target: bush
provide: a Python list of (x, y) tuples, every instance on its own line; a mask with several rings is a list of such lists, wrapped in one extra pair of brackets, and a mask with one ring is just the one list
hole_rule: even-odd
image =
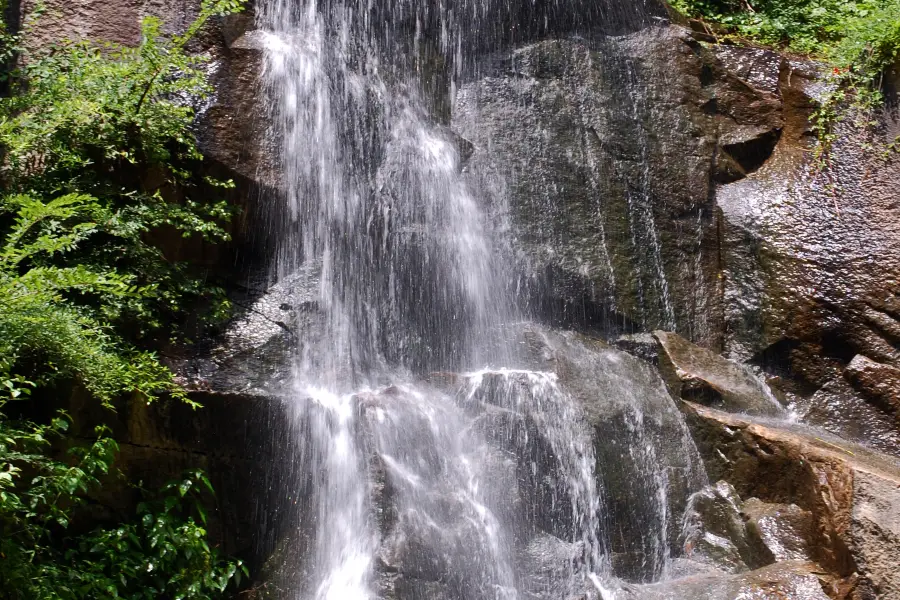
[[(900, 7), (895, 0), (751, 0), (671, 0), (672, 7), (689, 17), (702, 19), (725, 26), (735, 33), (762, 43), (832, 60), (840, 66), (847, 66), (865, 60), (865, 56), (890, 27), (896, 30), (900, 21)], [(896, 59), (898, 36), (892, 35), (893, 54)], [(889, 63), (879, 60), (881, 68)]]
[[(161, 332), (177, 331), (180, 319), (195, 310), (200, 299), (213, 298), (209, 319), (217, 319), (228, 309), (221, 290), (205, 282), (205, 275), (186, 263), (172, 263), (154, 240), (161, 229), (218, 243), (229, 238), (225, 226), (232, 211), (217, 193), (233, 184), (198, 175), (202, 159), (192, 131), (196, 106), (209, 95), (202, 57), (188, 55), (184, 46), (211, 17), (240, 9), (241, 0), (204, 0), (200, 16), (183, 35), (165, 39), (158, 19), (145, 19), (139, 48), (83, 42), (64, 44), (28, 58), (27, 64), (5, 77), (11, 95), (0, 99), (0, 368), (0, 599), (215, 598), (241, 576), (241, 563), (222, 559), (207, 543), (198, 486), (211, 487), (203, 474), (195, 471), (139, 506), (135, 519), (86, 532), (72, 530), (71, 523), (110, 477), (118, 446), (102, 425), (90, 446), (82, 447), (67, 435), (71, 422), (63, 412), (44, 422), (24, 419), (22, 415), (49, 412), (32, 406), (74, 386), (87, 390), (93, 401), (112, 411), (114, 399), (131, 394), (149, 402), (163, 395), (189, 401), (170, 373), (145, 346)], [(0, 62), (14, 55), (18, 39), (0, 30)]]
[(671, 0), (670, 5), (685, 16), (713, 24), (725, 35), (807, 55), (831, 63), (833, 90), (813, 117), (813, 123), (821, 142), (817, 151), (818, 158), (825, 158), (834, 139), (834, 126), (841, 118), (839, 107), (849, 104), (851, 111), (864, 124), (870, 123), (869, 112), (882, 104), (881, 79), (884, 71), (900, 61), (900, 1), (888, 0)]
[(65, 231), (73, 232), (55, 252), (32, 253), (18, 268), (78, 264), (97, 273), (121, 273), (134, 293), (108, 295), (88, 289), (77, 290), (78, 303), (138, 339), (152, 336), (196, 309), (199, 301), (211, 304), (211, 318), (219, 317), (228, 309), (222, 291), (206, 283), (206, 273), (170, 260), (155, 241), (161, 231), (218, 242), (229, 239), (225, 225), (232, 212), (223, 200), (212, 200), (233, 183), (199, 175), (201, 159), (192, 130), (196, 106), (205, 101), (210, 91), (204, 74), (205, 59), (187, 54), (183, 47), (212, 14), (235, 8), (235, 0), (207, 1), (202, 15), (186, 34), (169, 40), (160, 37), (161, 23), (155, 18), (144, 19), (142, 44), (137, 48), (84, 42), (67, 43), (30, 59), (11, 79), (12, 96), (0, 100), (0, 145), (5, 153), (0, 179), (4, 194), (0, 201), (0, 215), (14, 216), (27, 205), (33, 212), (37, 203), (49, 203), (64, 198), (76, 199), (65, 216), (39, 220), (27, 234), (34, 240)]

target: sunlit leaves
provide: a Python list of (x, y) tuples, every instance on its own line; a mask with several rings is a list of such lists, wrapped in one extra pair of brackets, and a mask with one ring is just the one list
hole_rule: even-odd
[[(829, 151), (835, 138), (835, 125), (849, 112), (862, 128), (872, 124), (872, 111), (882, 105), (881, 83), (884, 70), (900, 61), (900, 3), (896, 0), (670, 0), (671, 6), (684, 15), (712, 24), (724, 37), (734, 37), (809, 55), (833, 65), (830, 77), (831, 89), (812, 116), (811, 123), (820, 142), (816, 150), (817, 163), (822, 167), (827, 164)], [(886, 152), (896, 150), (895, 142), (887, 145)]]
[[(144, 342), (152, 331), (175, 329), (178, 317), (198, 299), (221, 299), (224, 293), (186, 263), (172, 262), (154, 238), (160, 231), (217, 242), (229, 238), (225, 225), (233, 212), (219, 194), (234, 184), (204, 176), (193, 130), (196, 104), (209, 94), (204, 58), (188, 54), (184, 47), (209, 18), (239, 9), (240, 0), (204, 0), (200, 16), (183, 35), (165, 39), (158, 19), (145, 19), (142, 44), (136, 48), (87, 42), (65, 43), (41, 55), (29, 55), (23, 66), (4, 79), (14, 94), (0, 99), (0, 455), (0, 598), (31, 600), (117, 598), (215, 598), (245, 571), (239, 562), (223, 561), (207, 541), (202, 495), (213, 491), (205, 475), (194, 471), (140, 505), (134, 520), (115, 521), (86, 534), (84, 515), (116, 474), (113, 466), (119, 448), (109, 429), (100, 426), (87, 443), (77, 436), (69, 415), (43, 410), (44, 422), (29, 422), (21, 409), (52, 399), (54, 393), (75, 386), (108, 415), (116, 399), (127, 394), (149, 402), (162, 395), (190, 402), (169, 371)], [(12, 57), (20, 40), (0, 29), (0, 62)], [(214, 317), (221, 317), (225, 302), (213, 302)]]

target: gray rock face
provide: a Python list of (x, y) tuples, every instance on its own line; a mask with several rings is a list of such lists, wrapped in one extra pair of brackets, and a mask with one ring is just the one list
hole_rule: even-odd
[(774, 557), (761, 539), (757, 530), (749, 527), (742, 517), (742, 502), (734, 488), (725, 481), (718, 481), (715, 486), (709, 486), (690, 496), (684, 522), (684, 549), (686, 558), (709, 565), (725, 572), (737, 573), (774, 563)]
[[(460, 88), (451, 126), (476, 147), (466, 167), (471, 178), (489, 184), (504, 181), (492, 208), (507, 218), (516, 238), (512, 248), (524, 262), (525, 275), (539, 297), (547, 288), (560, 302), (587, 306), (598, 314), (617, 315), (646, 327), (681, 327), (709, 340), (715, 327), (705, 319), (716, 311), (702, 302), (715, 301), (715, 294), (680, 295), (692, 285), (715, 290), (714, 254), (701, 251), (714, 240), (714, 223), (708, 181), (715, 144), (713, 136), (702, 136), (715, 120), (697, 107), (707, 100), (698, 79), (670, 76), (675, 71), (703, 68), (689, 44), (674, 30), (653, 28), (624, 38), (609, 38), (595, 48), (577, 40), (544, 42), (518, 49), (490, 75)], [(665, 174), (646, 168), (656, 162), (666, 162), (670, 168)], [(656, 128), (667, 129), (666, 146), (656, 143)], [(504, 206), (502, 195), (508, 193), (509, 204)]]
[(517, 50), (486, 76), (460, 88), (451, 125), (476, 148), (466, 168), (474, 180), (500, 186), (493, 208), (508, 220), (515, 237), (511, 249), (524, 262), (525, 281), (564, 304), (560, 318), (576, 321), (586, 311), (597, 327), (604, 316), (645, 329), (669, 328), (717, 348), (723, 333), (714, 182), (739, 179), (761, 166), (784, 127), (783, 102), (777, 90), (782, 64), (777, 54), (707, 49), (677, 27), (644, 29), (635, 34), (588, 43), (575, 40), (543, 42)]
[(706, 349), (692, 344), (677, 334), (657, 331), (653, 333), (658, 342), (660, 350), (659, 366), (669, 388), (675, 396), (713, 406), (732, 412), (765, 415), (782, 415), (784, 410), (767, 386), (744, 367), (726, 359)]
[(687, 497), (707, 482), (696, 450), (675, 403), (655, 370), (647, 363), (592, 339), (569, 332), (560, 332), (532, 327), (524, 329), (522, 347), (533, 368), (557, 373), (562, 388), (577, 402), (593, 432), (596, 471), (605, 494), (611, 547), (617, 574), (629, 580), (644, 581), (660, 576), (668, 557), (677, 546)]
[(874, 437), (890, 443), (896, 410), (886, 398), (900, 394), (891, 376), (877, 390), (848, 365), (857, 353), (889, 368), (900, 368), (895, 347), (900, 335), (895, 284), (900, 277), (894, 196), (900, 181), (899, 161), (865, 150), (865, 143), (885, 144), (897, 131), (896, 111), (887, 110), (875, 132), (859, 131), (851, 114), (841, 123), (825, 169), (810, 158), (814, 139), (808, 118), (826, 90), (820, 66), (761, 50), (700, 43), (678, 27), (648, 28), (629, 35), (590, 41), (566, 40), (540, 42), (516, 50), (459, 90), (451, 126), (475, 148), (466, 167), (469, 178), (494, 192), (490, 206), (509, 234), (509, 251), (521, 267), (520, 287), (531, 291), (533, 312), (580, 327), (619, 332), (665, 328), (737, 360), (751, 360), (773, 378), (773, 383), (801, 405), (818, 390), (831, 395), (843, 378), (852, 388), (841, 403), (815, 401), (822, 425), (841, 420), (839, 405), (886, 425), (875, 430)]

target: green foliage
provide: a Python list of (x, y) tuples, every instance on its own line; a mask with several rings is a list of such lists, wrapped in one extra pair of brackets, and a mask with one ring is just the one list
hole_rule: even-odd
[(868, 124), (868, 114), (882, 103), (881, 78), (884, 70), (900, 61), (900, 1), (890, 0), (671, 0), (671, 6), (684, 15), (710, 24), (724, 35), (780, 48), (825, 60), (833, 66), (831, 76), (832, 90), (812, 118), (821, 143), (817, 150), (818, 158), (825, 159), (834, 139), (834, 126), (842, 117), (845, 107), (864, 124)]
[(726, 26), (741, 35), (764, 44), (786, 48), (800, 53), (836, 59), (839, 64), (849, 57), (847, 64), (855, 63), (858, 57), (848, 54), (852, 46), (866, 47), (876, 37), (870, 29), (886, 27), (893, 18), (895, 28), (900, 9), (894, 0), (674, 0), (670, 3), (675, 9), (689, 17), (698, 18)]
[(164, 598), (204, 599), (220, 597), (231, 581), (238, 583), (246, 570), (240, 562), (223, 560), (206, 542), (206, 518), (198, 486), (203, 485), (212, 493), (208, 479), (201, 472), (189, 472), (183, 481), (169, 483), (155, 499), (140, 504), (134, 521), (70, 536), (69, 529), (85, 506), (87, 493), (101, 486), (101, 478), (109, 474), (118, 447), (101, 427), (95, 442), (86, 448), (76, 447), (69, 451), (68, 461), (56, 460), (47, 455), (51, 440), (64, 436), (70, 424), (65, 415), (60, 415), (47, 426), (0, 421), (0, 599), (17, 600), (65, 600), (118, 598), (136, 600)]
[(11, 374), (13, 369), (25, 370), (35, 385), (48, 386), (59, 380), (78, 382), (102, 403), (108, 404), (121, 393), (139, 393), (149, 400), (162, 393), (183, 397), (181, 390), (173, 383), (171, 373), (161, 365), (151, 353), (135, 351), (115, 340), (112, 329), (96, 318), (95, 314), (69, 299), (92, 295), (107, 305), (147, 292), (132, 285), (134, 276), (110, 270), (100, 271), (78, 263), (68, 266), (42, 265), (42, 259), (57, 256), (65, 257), (97, 229), (94, 223), (76, 220), (69, 228), (65, 226), (73, 217), (96, 208), (94, 198), (70, 193), (45, 203), (27, 196), (15, 196), (6, 199), (6, 205), (19, 208), (0, 250), (0, 296), (5, 299), (0, 305), (0, 381), (14, 381), (19, 376)]
[[(142, 44), (137, 48), (84, 42), (64, 44), (29, 60), (11, 79), (12, 96), (0, 100), (0, 145), (5, 153), (0, 182), (7, 193), (0, 200), (0, 213), (15, 214), (24, 202), (49, 202), (75, 193), (83, 197), (78, 209), (64, 218), (46, 219), (37, 225), (45, 234), (64, 229), (80, 236), (80, 243), (67, 249), (66, 255), (42, 253), (29, 267), (78, 263), (100, 272), (131, 272), (131, 285), (142, 291), (104, 302), (86, 291), (82, 299), (115, 324), (127, 323), (131, 334), (139, 339), (156, 333), (195, 310), (200, 301), (208, 304), (213, 319), (228, 311), (222, 290), (206, 284), (206, 274), (163, 255), (159, 239), (183, 237), (218, 242), (229, 239), (225, 226), (232, 212), (225, 201), (213, 199), (234, 184), (198, 175), (201, 158), (192, 130), (196, 106), (205, 101), (210, 92), (204, 72), (204, 59), (185, 52), (188, 34), (168, 40), (160, 36), (161, 22), (149, 17), (144, 22)], [(201, 18), (188, 29), (192, 36), (210, 16), (236, 4), (233, 0), (208, 2)]]
[[(118, 445), (103, 426), (90, 446), (80, 447), (69, 434), (71, 420), (64, 414), (33, 423), (21, 415), (48, 413), (38, 404), (74, 385), (86, 391), (93, 401), (111, 410), (115, 399), (127, 393), (149, 402), (162, 395), (189, 400), (146, 343), (161, 331), (172, 332), (183, 317), (208, 298), (213, 320), (228, 309), (220, 290), (206, 282), (204, 273), (164, 255), (162, 238), (193, 237), (215, 243), (226, 240), (230, 209), (220, 192), (234, 184), (201, 176), (201, 157), (192, 131), (196, 107), (210, 95), (202, 58), (188, 54), (185, 47), (210, 17), (240, 9), (243, 0), (205, 0), (199, 17), (183, 35), (165, 38), (159, 20), (145, 19), (141, 46), (134, 48), (83, 42), (66, 43), (29, 59), (5, 79), (12, 94), (0, 100), (0, 366), (0, 599), (158, 598), (215, 598), (243, 572), (239, 563), (222, 560), (206, 541), (205, 520), (198, 486), (212, 487), (203, 475), (195, 472), (139, 506), (136, 517), (90, 531), (72, 524), (85, 521), (91, 497), (109, 483)], [(18, 52), (19, 39), (0, 30), (0, 61), (7, 61)]]

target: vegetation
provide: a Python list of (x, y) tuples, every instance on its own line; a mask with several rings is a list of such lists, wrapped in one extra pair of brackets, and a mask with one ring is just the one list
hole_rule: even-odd
[[(10, 95), (0, 99), (0, 411), (0, 599), (89, 598), (214, 598), (241, 575), (241, 563), (222, 559), (207, 543), (200, 488), (210, 486), (203, 473), (193, 472), (140, 505), (133, 520), (120, 520), (92, 530), (84, 526), (93, 495), (110, 483), (118, 445), (102, 425), (91, 443), (82, 448), (70, 434), (71, 418), (48, 408), (75, 386), (111, 412), (115, 399), (130, 394), (148, 402), (164, 395), (188, 401), (171, 374), (148, 348), (182, 332), (185, 316), (205, 307), (207, 320), (220, 319), (229, 309), (221, 290), (205, 282), (205, 273), (164, 255), (162, 240), (176, 235), (220, 242), (228, 238), (226, 226), (231, 211), (220, 192), (234, 184), (200, 175), (201, 156), (192, 131), (196, 108), (209, 94), (202, 57), (189, 55), (186, 46), (210, 18), (239, 10), (244, 0), (204, 0), (200, 15), (184, 34), (166, 38), (159, 19), (145, 19), (141, 44), (136, 48), (85, 42), (65, 43), (26, 58), (25, 64), (3, 76)], [(18, 51), (19, 38), (2, 30), (0, 34), (0, 63), (7, 63)]]
[(854, 113), (863, 119), (884, 101), (881, 92), (882, 77), (885, 70), (900, 61), (900, 3), (895, 0), (671, 0), (671, 6), (687, 17), (699, 19), (726, 37), (734, 37), (806, 55), (827, 61), (831, 66), (834, 89), (813, 118), (821, 140), (820, 152), (826, 152), (833, 140), (833, 127), (840, 117), (838, 108), (850, 101)]

